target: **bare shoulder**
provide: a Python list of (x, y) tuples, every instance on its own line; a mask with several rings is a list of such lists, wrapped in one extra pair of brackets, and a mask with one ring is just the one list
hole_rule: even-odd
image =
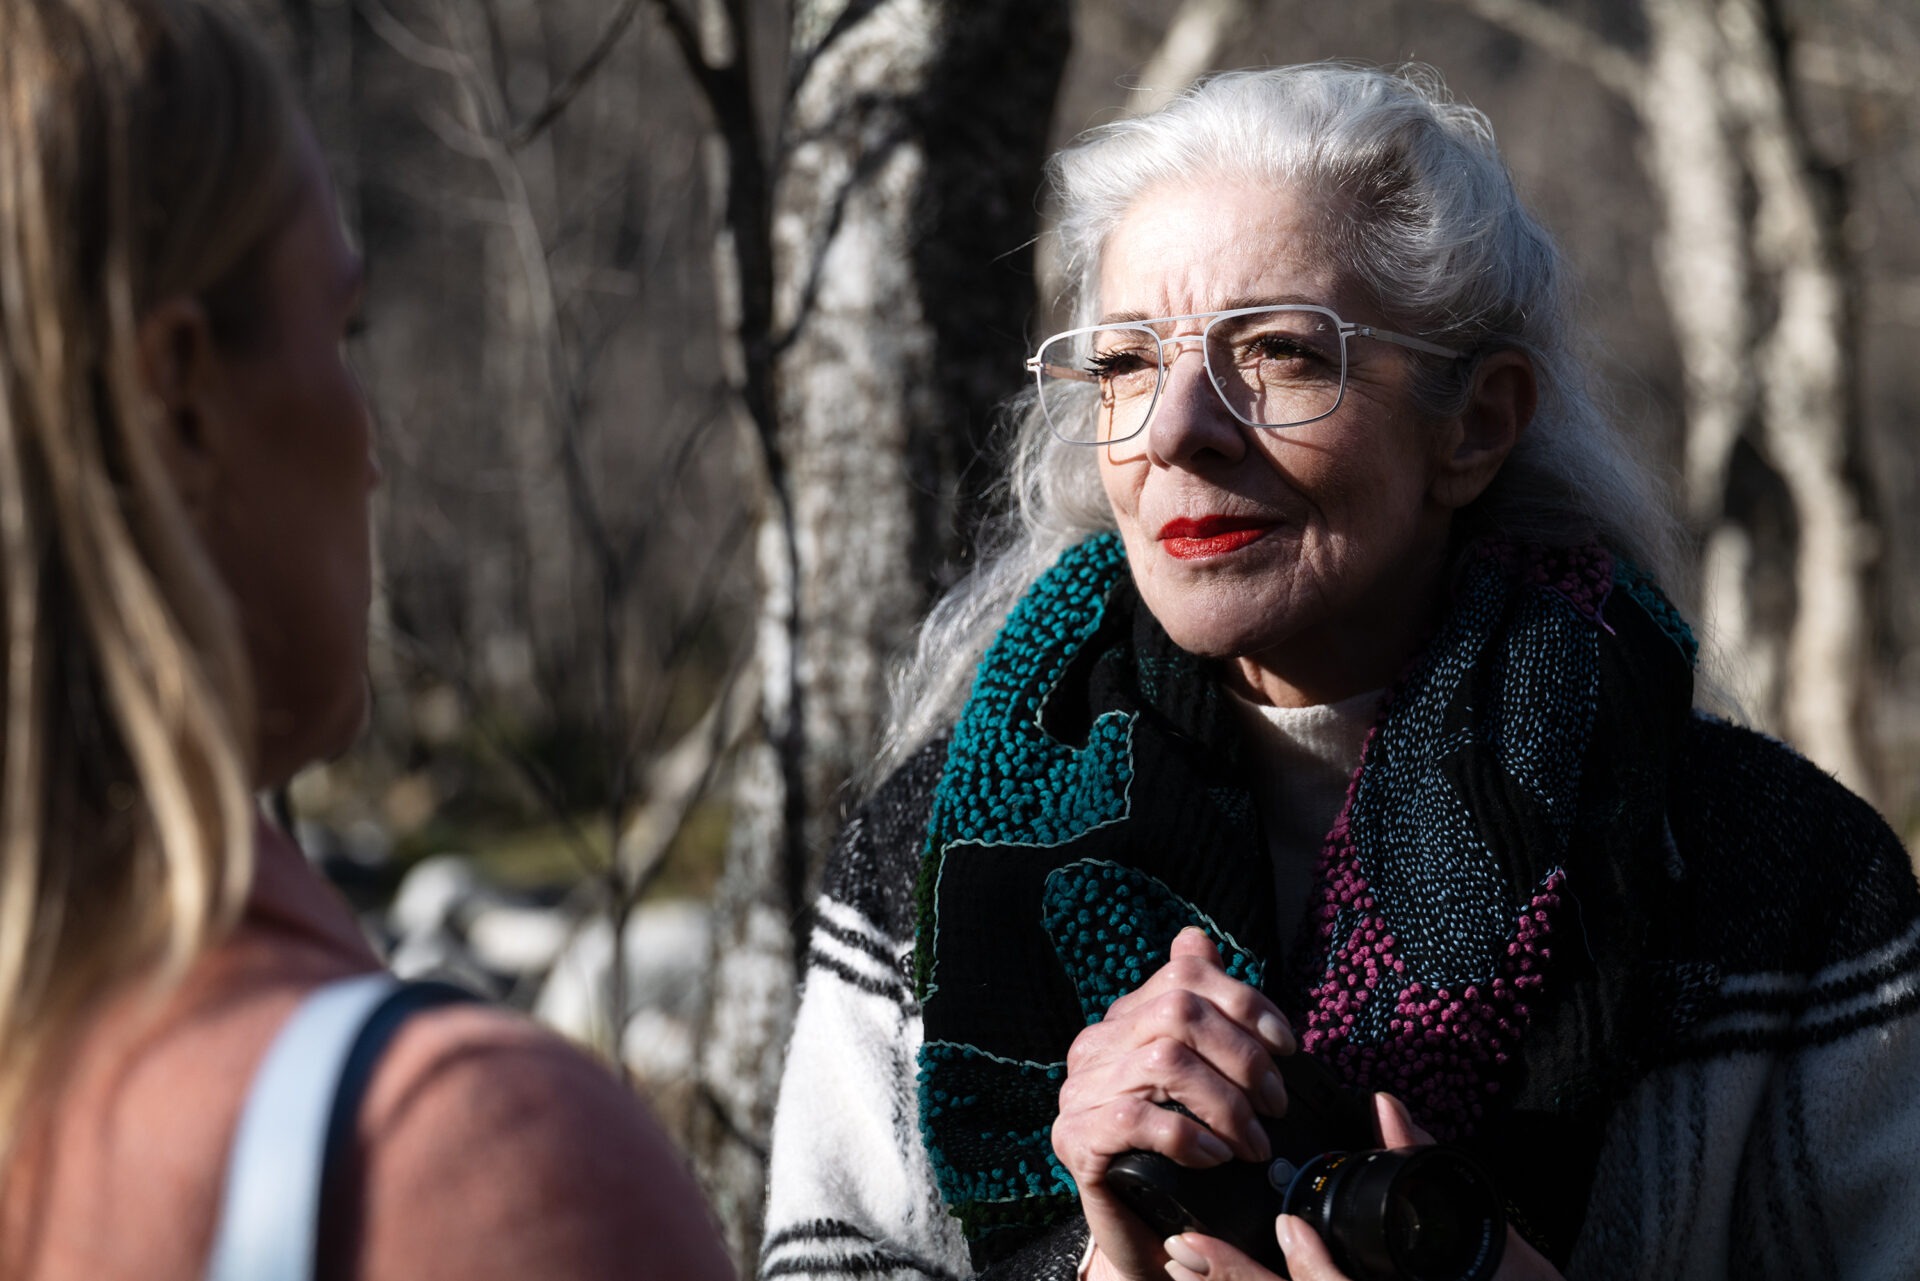
[(418, 1014), (397, 1033), (371, 1084), (361, 1115), (362, 1192), (353, 1229), (341, 1235), (356, 1242), (361, 1281), (456, 1277), (471, 1281), (537, 1276), (562, 1281), (639, 1277), (727, 1278), (732, 1275), (711, 1219), (681, 1155), (639, 1098), (598, 1063), (525, 1018), (487, 1006), (453, 1006)]

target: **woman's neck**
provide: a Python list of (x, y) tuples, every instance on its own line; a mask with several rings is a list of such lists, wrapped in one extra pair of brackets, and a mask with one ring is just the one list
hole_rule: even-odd
[(1227, 681), (1233, 692), (1254, 705), (1293, 708), (1332, 704), (1392, 685), (1430, 636), (1445, 596), (1444, 554), (1410, 572), (1391, 576), (1359, 608), (1345, 612), (1339, 620), (1312, 627), (1261, 653), (1239, 656), (1229, 662)]

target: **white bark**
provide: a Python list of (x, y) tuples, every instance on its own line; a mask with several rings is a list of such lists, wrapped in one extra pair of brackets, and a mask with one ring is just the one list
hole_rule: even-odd
[[(759, 1171), (795, 993), (793, 968), (814, 872), (842, 821), (848, 781), (867, 765), (884, 722), (886, 661), (909, 637), (934, 570), (952, 554), (960, 467), (970, 464), (992, 405), (1019, 386), (1020, 341), (1008, 338), (1031, 303), (1031, 279), (1015, 265), (1034, 228), (1032, 197), (1066, 37), (1064, 0), (885, 0), (858, 8), (842, 0), (802, 0), (794, 6), (790, 90), (769, 217), (771, 406), (768, 447), (769, 513), (760, 546), (761, 606), (756, 645), (765, 740), (746, 754), (735, 791), (735, 824), (717, 934), (716, 1004), (703, 1063), (714, 1129), (695, 1138), (700, 1161), (742, 1259), (758, 1234)], [(722, 300), (737, 325), (752, 298)], [(737, 265), (745, 241), (722, 249)]]
[[(791, 468), (805, 649), (798, 657), (807, 753), (807, 791), (824, 802), (858, 769), (877, 739), (885, 704), (885, 658), (906, 639), (923, 601), (909, 555), (914, 534), (907, 450), (910, 436), (928, 431), (938, 412), (933, 389), (935, 342), (913, 268), (915, 211), (927, 170), (921, 141), (892, 110), (850, 111), (862, 94), (909, 97), (921, 88), (935, 53), (940, 20), (925, 0), (891, 0), (822, 53), (793, 101), (790, 134), (801, 141), (786, 156), (773, 225), (776, 333), (794, 335), (779, 363), (779, 412)], [(821, 805), (808, 815), (807, 845), (823, 849), (841, 820), (837, 806)]]
[(1711, 0), (1644, 0), (1650, 30), (1645, 89), (1634, 97), (1643, 123), (1642, 158), (1661, 205), (1662, 225), (1654, 247), (1657, 273), (1681, 355), (1686, 395), (1684, 498), (1693, 522), (1704, 528), (1720, 520), (1730, 455), (1753, 403), (1748, 350), (1749, 279), (1741, 198), (1741, 169), (1722, 106), (1719, 82), (1722, 44)]
[(1715, 711), (1755, 725), (1766, 725), (1781, 696), (1782, 642), (1755, 618), (1748, 586), (1754, 567), (1755, 552), (1752, 537), (1739, 523), (1728, 521), (1714, 526), (1703, 549), (1701, 575), (1701, 610), (1708, 653), (1709, 699)]
[[(1707, 542), (1702, 596), (1708, 642), (1720, 650), (1710, 662), (1761, 705), (1751, 708), (1765, 722), (1773, 720), (1769, 688), (1778, 670), (1781, 727), (1807, 755), (1865, 796), (1875, 794), (1862, 716), (1870, 665), (1866, 580), (1879, 543), (1847, 463), (1854, 438), (1845, 393), (1853, 362), (1846, 334), (1846, 285), (1839, 268), (1839, 230), (1815, 187), (1813, 159), (1795, 121), (1783, 64), (1768, 35), (1769, 0), (1643, 0), (1651, 45), (1645, 67), (1538, 0), (1456, 0), (1487, 18), (1586, 68), (1635, 107), (1644, 125), (1643, 160), (1662, 205), (1663, 227), (1656, 258), (1685, 372), (1687, 401), (1685, 494), (1688, 510)], [(1783, 662), (1775, 664), (1773, 639), (1758, 634), (1745, 599), (1752, 544), (1723, 526), (1728, 464), (1735, 444), (1757, 418), (1756, 441), (1789, 488), (1798, 528), (1794, 579), (1798, 599)], [(1756, 298), (1767, 293), (1776, 301), (1771, 327), (1757, 335), (1749, 318)], [(1748, 180), (1757, 199), (1751, 218), (1744, 211)]]
[(1850, 360), (1844, 336), (1846, 288), (1837, 265), (1838, 231), (1813, 186), (1812, 168), (1764, 29), (1759, 0), (1724, 0), (1719, 13), (1728, 55), (1726, 81), (1727, 99), (1745, 118), (1749, 170), (1758, 196), (1752, 241), (1756, 264), (1777, 283), (1777, 319), (1756, 347), (1763, 442), (1793, 496), (1799, 531), (1795, 579), (1798, 601), (1787, 654), (1784, 710), (1788, 733), (1808, 756), (1869, 798), (1876, 793), (1862, 726), (1869, 663), (1866, 575), (1878, 549), (1875, 532), (1863, 518), (1863, 504), (1847, 471), (1851, 432), (1844, 395)]

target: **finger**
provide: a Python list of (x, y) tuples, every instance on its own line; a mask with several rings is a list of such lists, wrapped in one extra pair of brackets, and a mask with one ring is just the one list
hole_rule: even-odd
[[(1061, 1108), (1158, 1084), (1173, 1092), (1158, 1097), (1175, 1099), (1200, 1111), (1198, 1100), (1175, 1090), (1166, 1070), (1174, 1046), (1185, 1046), (1216, 1075), (1242, 1093), (1254, 1111), (1277, 1117), (1285, 1114), (1286, 1090), (1269, 1048), (1206, 999), (1190, 991), (1175, 988), (1083, 1030), (1068, 1049), (1068, 1078), (1062, 1089)], [(1232, 1120), (1223, 1113), (1206, 1113), (1209, 1125)]]
[(1385, 1092), (1374, 1094), (1376, 1124), (1382, 1147), (1397, 1148), (1434, 1145), (1436, 1141), (1432, 1135), (1417, 1125), (1404, 1105), (1395, 1097)]
[(1168, 1238), (1162, 1244), (1170, 1259), (1166, 1271), (1178, 1281), (1197, 1276), (1213, 1281), (1267, 1281), (1276, 1275), (1249, 1256), (1221, 1240), (1192, 1232)]
[(1193, 1113), (1200, 1123), (1229, 1144), (1242, 1160), (1263, 1161), (1271, 1156), (1270, 1139), (1256, 1116), (1245, 1088), (1222, 1075), (1215, 1066), (1186, 1043), (1167, 1036), (1147, 1044), (1125, 1060), (1069, 1078), (1060, 1091), (1061, 1114), (1096, 1110), (1114, 1099), (1127, 1098), (1143, 1100), (1156, 1106), (1174, 1100)]
[(1184, 928), (1176, 935), (1169, 948), (1170, 959), (1191, 958), (1209, 963), (1225, 972), (1219, 951), (1206, 931), (1198, 926), (1191, 925)]
[(1173, 990), (1136, 1009), (1127, 1024), (1140, 1048), (1162, 1041), (1175, 1041), (1190, 1047), (1222, 1077), (1244, 1091), (1256, 1109), (1273, 1117), (1285, 1115), (1286, 1091), (1269, 1046), (1249, 1032), (1245, 1025), (1226, 1014), (1213, 1002), (1188, 990)]
[(1112, 1158), (1135, 1149), (1161, 1153), (1182, 1166), (1201, 1169), (1219, 1165), (1236, 1155), (1228, 1142), (1201, 1123), (1139, 1097), (1125, 1096), (1056, 1118), (1051, 1131), (1052, 1146), (1063, 1165), (1082, 1187), (1103, 1183)]
[(1350, 1281), (1335, 1264), (1322, 1240), (1305, 1221), (1294, 1215), (1280, 1215), (1276, 1222), (1276, 1234), (1286, 1259), (1287, 1271), (1294, 1281)]
[[(1260, 1041), (1270, 1053), (1287, 1054), (1296, 1050), (1298, 1040), (1282, 1012), (1259, 990), (1228, 975), (1215, 960), (1187, 953), (1174, 955), (1135, 990), (1118, 998), (1108, 1009), (1105, 1020), (1128, 1019), (1137, 1010), (1175, 991), (1191, 992), (1214, 1005), (1220, 1012)], [(1204, 934), (1193, 929), (1189, 932), (1204, 941)]]

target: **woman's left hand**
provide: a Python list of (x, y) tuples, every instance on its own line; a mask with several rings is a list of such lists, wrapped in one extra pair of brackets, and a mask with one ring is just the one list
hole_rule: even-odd
[[(1189, 1232), (1164, 1242), (1171, 1260), (1165, 1268), (1174, 1281), (1277, 1281), (1275, 1275), (1237, 1249), (1217, 1239)], [(1306, 1222), (1294, 1216), (1282, 1215), (1276, 1220), (1276, 1234), (1284, 1252), (1289, 1274), (1296, 1281), (1350, 1281), (1333, 1261), (1324, 1243)], [(1562, 1281), (1561, 1274), (1509, 1226), (1505, 1253), (1492, 1281)], [(1375, 1095), (1376, 1115), (1382, 1146), (1392, 1148), (1432, 1145), (1435, 1139), (1415, 1125), (1401, 1102), (1385, 1093)]]

